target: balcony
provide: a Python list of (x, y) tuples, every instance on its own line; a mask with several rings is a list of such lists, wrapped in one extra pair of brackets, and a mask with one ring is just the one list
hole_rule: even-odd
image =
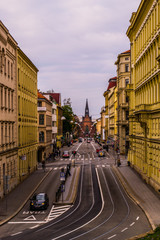
[(122, 108), (128, 108), (129, 107), (127, 102), (125, 103), (121, 103), (120, 106)]
[(140, 114), (151, 113), (159, 111), (160, 107), (160, 103), (158, 102), (159, 103), (151, 104), (143, 104), (137, 105), (135, 108), (135, 112), (133, 113), (137, 114)]
[(118, 124), (121, 125), (128, 125), (129, 123), (129, 121), (127, 120), (120, 120), (118, 121), (117, 122), (117, 126)]
[(40, 112), (41, 111), (46, 112), (46, 107), (37, 107), (37, 111)]
[(52, 127), (52, 133), (57, 133), (57, 127)]
[(57, 120), (57, 116), (56, 115), (52, 115), (52, 121), (56, 122)]

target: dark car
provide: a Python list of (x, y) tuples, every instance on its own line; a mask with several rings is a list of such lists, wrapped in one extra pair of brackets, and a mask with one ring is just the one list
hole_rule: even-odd
[(69, 151), (64, 151), (62, 155), (63, 158), (69, 158), (70, 154), (69, 155)]
[(102, 150), (101, 149), (98, 153), (99, 158), (100, 157), (104, 157), (105, 156), (105, 152)]
[(30, 210), (34, 210), (47, 209), (49, 205), (49, 199), (47, 194), (45, 193), (37, 193), (39, 194), (34, 194), (34, 195), (30, 200)]

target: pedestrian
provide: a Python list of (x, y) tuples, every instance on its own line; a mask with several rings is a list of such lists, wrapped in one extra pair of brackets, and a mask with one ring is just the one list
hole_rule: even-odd
[(70, 169), (71, 165), (69, 164), (67, 164), (67, 168), (66, 175), (67, 175), (71, 176)]
[(45, 161), (43, 159), (42, 164), (42, 168), (45, 173), (45, 166), (46, 168), (45, 163)]

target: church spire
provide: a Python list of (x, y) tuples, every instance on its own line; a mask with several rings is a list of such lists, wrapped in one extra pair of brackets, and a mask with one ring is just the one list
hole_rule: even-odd
[(86, 99), (86, 103), (85, 112), (85, 116), (89, 116), (89, 110), (88, 103), (88, 99)]

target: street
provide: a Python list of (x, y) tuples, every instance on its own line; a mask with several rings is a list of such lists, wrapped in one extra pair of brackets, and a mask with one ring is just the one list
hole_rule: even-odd
[[(50, 205), (48, 209), (43, 211), (29, 211), (29, 200), (24, 207), (18, 214), (18, 215), (6, 224), (0, 227), (0, 239), (21, 239), (25, 240), (32, 239), (39, 240), (44, 239), (48, 240), (59, 239), (81, 239), (85, 240), (92, 239), (105, 239), (124, 240), (136, 235), (147, 232), (151, 229), (150, 225), (144, 213), (126, 194), (114, 173), (112, 167), (115, 163), (115, 159), (106, 152), (105, 157), (98, 157), (96, 150), (99, 146), (93, 141), (90, 143), (85, 142), (79, 143), (75, 143), (72, 147), (63, 147), (71, 152), (76, 149), (77, 153), (74, 158), (71, 154), (69, 159), (56, 158), (56, 161), (47, 163), (47, 168), (53, 168), (46, 179), (37, 190), (37, 192), (47, 192), (50, 200)], [(54, 206), (55, 198), (55, 193), (60, 181), (59, 176), (60, 170), (63, 166), (65, 168), (67, 164), (72, 162), (74, 160), (76, 166), (80, 166), (81, 168), (76, 201), (73, 205), (67, 206), (69, 205)]]

